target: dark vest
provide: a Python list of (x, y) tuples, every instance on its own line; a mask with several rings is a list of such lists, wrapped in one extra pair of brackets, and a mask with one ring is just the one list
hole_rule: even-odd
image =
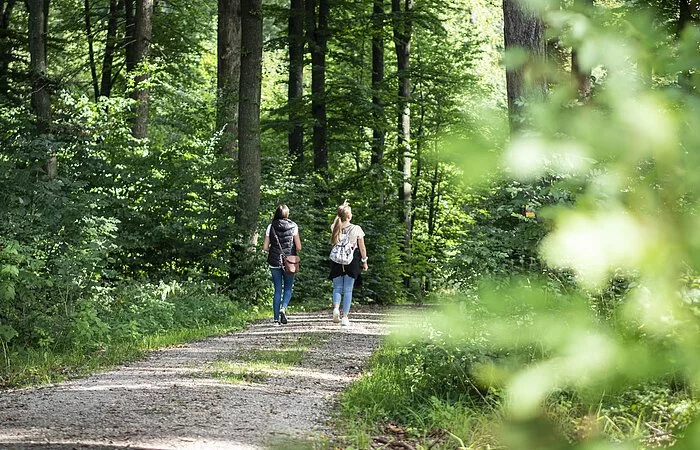
[(289, 219), (273, 220), (270, 231), (269, 242), (268, 264), (272, 267), (282, 267), (282, 249), (285, 255), (296, 255), (296, 249), (294, 245), (294, 231), (296, 224)]

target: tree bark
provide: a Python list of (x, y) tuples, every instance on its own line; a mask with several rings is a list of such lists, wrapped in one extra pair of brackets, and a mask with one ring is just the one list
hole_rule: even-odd
[(678, 36), (682, 32), (686, 25), (691, 22), (692, 16), (691, 11), (690, 0), (679, 0), (679, 16), (677, 24), (677, 30)]
[(238, 150), (237, 142), (238, 136), (239, 91), (241, 63), (241, 0), (218, 0), (217, 63), (217, 111), (216, 124), (217, 130), (223, 130), (220, 147), (223, 153), (236, 159)]
[(402, 177), (402, 185), (399, 189), (399, 200), (402, 205), (402, 213), (405, 230), (403, 247), (406, 260), (410, 259), (412, 234), (411, 223), (412, 209), (411, 168), (412, 164), (411, 155), (411, 131), (410, 108), (411, 93), (410, 64), (412, 24), (413, 0), (404, 0), (404, 5), (402, 10), (401, 0), (392, 0), (393, 29), (394, 41), (397, 58), (397, 68), (399, 85), (398, 92), (398, 170)]
[(312, 63), (312, 116), (314, 121), (312, 138), (314, 154), (314, 169), (318, 172), (327, 172), (328, 164), (327, 141), (327, 120), (325, 90), (325, 64), (327, 48), (328, 32), (329, 0), (306, 0), (307, 32)]
[(134, 54), (136, 66), (132, 74), (134, 77), (134, 85), (131, 96), (137, 103), (135, 109), (135, 115), (132, 125), (132, 136), (142, 139), (147, 137), (148, 131), (149, 93), (148, 87), (143, 87), (148, 78), (147, 69), (139, 66), (147, 61), (150, 53), (150, 44), (152, 36), (152, 21), (154, 0), (137, 0), (136, 3), (134, 36)]
[(239, 116), (239, 178), (237, 224), (246, 246), (253, 249), (257, 242), (257, 225), (260, 202), (261, 170), (260, 113), (262, 70), (262, 50), (263, 46), (262, 21), (262, 0), (241, 0), (241, 26), (242, 30), (241, 49), (240, 97)]
[(135, 32), (136, 28), (135, 9), (135, 0), (124, 0), (125, 12), (125, 36), (124, 40), (125, 56), (125, 65), (127, 73), (130, 73), (134, 71), (137, 63), (136, 52), (135, 54), (136, 43)]
[[(592, 91), (591, 74), (591, 69), (585, 70), (580, 66), (577, 49), (573, 48), (571, 52), (571, 68), (573, 79), (578, 95), (579, 100), (585, 103), (590, 99)], [(574, 0), (574, 8), (585, 9), (593, 6), (593, 0)]]
[(373, 132), (371, 162), (374, 165), (381, 165), (384, 157), (385, 139), (385, 119), (384, 102), (382, 96), (382, 89), (384, 81), (384, 19), (385, 15), (384, 4), (384, 0), (373, 0), (372, 27), (372, 93), (373, 115)]
[[(686, 27), (693, 22), (693, 8), (696, 12), (700, 10), (697, 1), (691, 6), (691, 0), (679, 0), (679, 15), (677, 25), (677, 34), (680, 39), (681, 34)], [(678, 85), (687, 90), (692, 90), (693, 83), (692, 82), (692, 75), (690, 70), (684, 70), (679, 73), (677, 77)]]
[(534, 13), (523, 8), (519, 0), (503, 0), (504, 24), (504, 37), (506, 51), (519, 48), (527, 52), (528, 58), (526, 63), (516, 68), (507, 68), (506, 73), (507, 95), (509, 115), (512, 130), (518, 128), (518, 121), (523, 112), (521, 102), (529, 102), (543, 99), (546, 91), (546, 83), (544, 77), (538, 75), (537, 71), (544, 60), (545, 51), (544, 28), (543, 22)]
[(88, 53), (90, 70), (95, 101), (99, 100), (100, 93), (94, 51), (94, 40), (92, 32), (91, 16), (91, 7), (90, 0), (84, 0), (84, 11), (85, 29), (88, 46)]
[[(29, 74), (32, 87), (31, 106), (36, 118), (36, 124), (37, 132), (41, 134), (49, 132), (51, 121), (51, 107), (47, 73), (47, 45), (49, 0), (28, 0), (27, 4), (29, 12), (28, 26), (29, 34), (29, 49), (30, 57)], [(44, 169), (48, 178), (53, 180), (57, 175), (57, 156), (52, 152), (45, 162)]]
[(27, 4), (29, 8), (29, 26), (30, 78), (32, 87), (31, 106), (36, 118), (37, 128), (40, 133), (44, 133), (48, 131), (51, 119), (50, 94), (48, 89), (46, 39), (47, 41), (47, 18), (48, 0), (28, 0)]
[(298, 172), (303, 163), (304, 158), (303, 145), (303, 116), (301, 112), (303, 93), (304, 42), (304, 0), (290, 0), (290, 13), (288, 25), (289, 67), (288, 92), (288, 109), (289, 127), (288, 142), (289, 154), (294, 162), (294, 171)]
[(100, 95), (106, 97), (110, 97), (113, 83), (113, 66), (114, 54), (117, 43), (117, 33), (119, 17), (119, 13), (123, 6), (122, 1), (110, 0), (108, 21), (105, 42), (105, 49), (103, 58), (100, 88)]
[(434, 236), (436, 227), (437, 207), (438, 205), (437, 200), (439, 193), (440, 186), (439, 169), (439, 158), (436, 158), (431, 181), (431, 187), (429, 199), (428, 224), (428, 236)]
[(12, 51), (13, 45), (10, 37), (9, 28), (13, 10), (16, 0), (0, 0), (0, 95), (6, 95), (9, 91), (9, 64), (12, 57)]

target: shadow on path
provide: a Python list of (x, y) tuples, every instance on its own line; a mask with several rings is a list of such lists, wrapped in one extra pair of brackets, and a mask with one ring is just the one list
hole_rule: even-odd
[[(324, 427), (336, 396), (361, 372), (363, 364), (396, 321), (390, 319), (387, 309), (361, 308), (352, 314), (350, 328), (331, 323), (330, 312), (290, 314), (288, 325), (273, 328), (269, 321), (254, 323), (242, 332), (151, 352), (145, 359), (97, 375), (52, 386), (0, 392), (0, 449), (177, 449), (248, 449), (265, 448), (266, 443), (288, 438), (318, 438), (329, 431)], [(254, 361), (263, 352), (280, 352), (302, 346), (309, 347), (299, 362), (289, 365)]]

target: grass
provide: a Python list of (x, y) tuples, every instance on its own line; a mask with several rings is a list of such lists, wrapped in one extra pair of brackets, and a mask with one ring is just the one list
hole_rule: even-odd
[(288, 338), (280, 342), (275, 349), (247, 349), (237, 353), (237, 361), (227, 361), (223, 360), (217, 361), (201, 376), (209, 376), (230, 383), (261, 383), (267, 380), (271, 372), (290, 368), (299, 365), (310, 348), (323, 342), (325, 338), (320, 334), (307, 334), (294, 338)]
[(59, 382), (68, 379), (87, 375), (126, 362), (135, 360), (143, 356), (146, 352), (156, 349), (180, 344), (191, 341), (224, 334), (241, 329), (252, 321), (268, 316), (267, 312), (241, 311), (238, 315), (231, 317), (228, 323), (196, 328), (175, 330), (143, 337), (134, 341), (114, 341), (103, 347), (91, 352), (75, 350), (30, 349), (10, 354), (0, 370), (0, 388), (21, 387)]
[(206, 375), (226, 382), (235, 384), (242, 383), (263, 383), (269, 378), (267, 371), (270, 367), (262, 365), (245, 364), (223, 361), (218, 361), (212, 365), (211, 371), (207, 371)]

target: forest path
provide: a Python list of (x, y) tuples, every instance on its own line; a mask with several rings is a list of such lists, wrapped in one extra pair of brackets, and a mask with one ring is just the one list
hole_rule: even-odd
[(273, 328), (269, 320), (254, 323), (241, 332), (151, 352), (144, 359), (95, 375), (50, 386), (0, 392), (0, 448), (17, 449), (228, 449), (289, 448), (297, 440), (318, 439), (329, 432), (327, 421), (337, 395), (357, 377), (367, 359), (393, 325), (388, 309), (361, 307), (351, 313), (352, 326), (344, 327), (331, 322), (330, 312), (290, 314), (289, 324)]

